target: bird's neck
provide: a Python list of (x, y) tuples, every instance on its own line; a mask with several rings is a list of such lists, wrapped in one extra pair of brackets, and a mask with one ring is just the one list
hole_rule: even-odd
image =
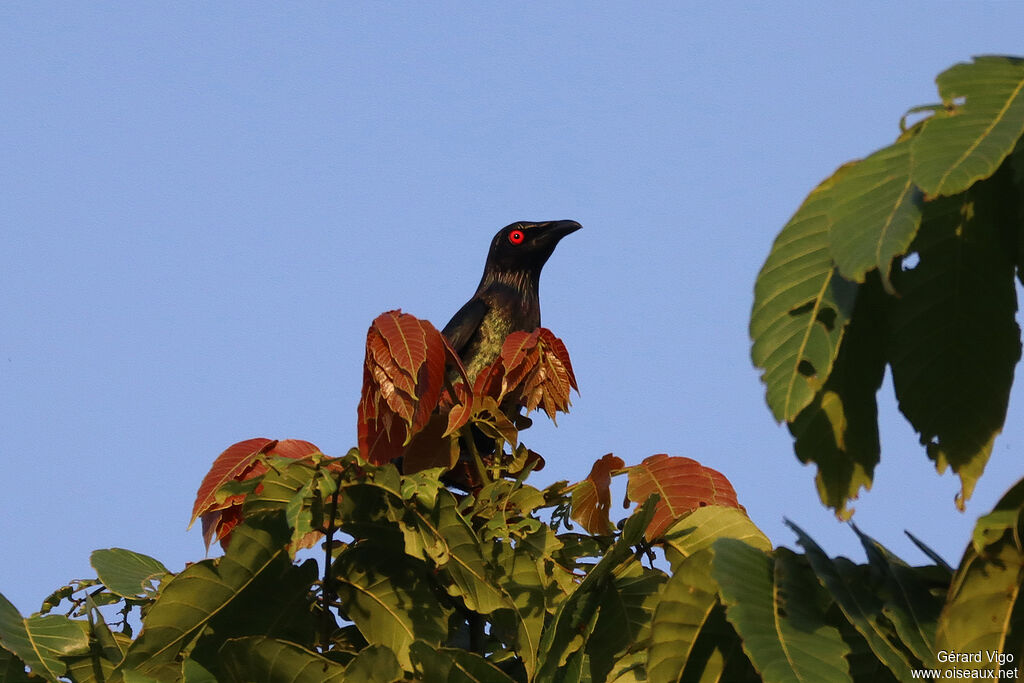
[(478, 289), (479, 294), (497, 289), (507, 290), (516, 298), (524, 314), (530, 314), (537, 310), (536, 314), (539, 318), (539, 273), (534, 270), (527, 269), (525, 270), (494, 270), (485, 272)]

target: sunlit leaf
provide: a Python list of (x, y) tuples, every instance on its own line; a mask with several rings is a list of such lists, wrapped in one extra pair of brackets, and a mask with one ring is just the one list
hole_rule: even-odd
[(54, 682), (66, 672), (66, 666), (61, 658), (65, 656), (83, 654), (88, 650), (88, 637), (80, 625), (61, 615), (53, 615), (22, 617), (15, 606), (0, 593), (0, 642), (5, 649), (11, 651), (27, 665), (33, 674)]
[(773, 548), (771, 542), (743, 511), (737, 508), (717, 505), (710, 505), (695, 510), (673, 524), (666, 532), (661, 542), (673, 571), (677, 571), (681, 562), (691, 555), (710, 547), (718, 538), (733, 538), (768, 552)]
[(95, 550), (90, 556), (90, 563), (96, 571), (99, 579), (110, 591), (123, 597), (143, 596), (153, 591), (152, 582), (157, 581), (169, 573), (165, 566), (157, 560), (146, 555), (119, 548)]
[(722, 600), (726, 606), (728, 619), (743, 639), (744, 649), (765, 681), (851, 681), (845, 657), (850, 650), (835, 628), (827, 625), (818, 603), (819, 586), (793, 553), (781, 548), (773, 556), (735, 539), (721, 539), (715, 542), (712, 575), (719, 585)]
[(276, 456), (291, 460), (300, 460), (321, 452), (318, 447), (307, 441), (290, 439), (278, 441), (260, 438), (237, 443), (225, 450), (216, 460), (201, 484), (193, 511), (192, 524), (198, 515), (202, 521), (204, 541), (208, 549), (214, 540), (220, 541), (225, 548), (229, 541), (232, 529), (242, 521), (242, 505), (250, 493), (260, 489), (260, 485), (240, 485), (266, 473), (265, 457)]
[(940, 95), (948, 110), (929, 118), (912, 143), (913, 181), (930, 195), (951, 195), (964, 191), (978, 180), (991, 176), (1011, 151), (1024, 130), (1024, 60), (1010, 57), (986, 56), (974, 58), (973, 62), (957, 64), (939, 75), (936, 80)]
[(656, 608), (651, 625), (651, 644), (647, 656), (647, 677), (653, 683), (673, 683), (679, 679), (696, 642), (697, 638), (718, 602), (717, 595), (718, 587), (711, 575), (712, 553), (708, 550), (702, 550), (688, 557), (680, 564), (666, 584)]
[(612, 471), (624, 468), (624, 463), (622, 459), (610, 453), (603, 456), (595, 462), (587, 478), (573, 486), (571, 514), (573, 520), (577, 521), (591, 534), (609, 534), (614, 530), (609, 517), (609, 510), (611, 503), (610, 483)]
[(357, 413), (360, 450), (364, 458), (375, 464), (383, 464), (398, 457), (414, 435), (425, 427), (439, 402), (444, 384), (447, 347), (440, 333), (428, 322), (394, 309), (382, 314), (375, 319), (368, 330), (362, 392)]
[(842, 278), (834, 267), (830, 246), (828, 213), (832, 207), (834, 185), (850, 169), (849, 165), (839, 169), (812, 192), (779, 234), (755, 284), (755, 297), (749, 329), (753, 341), (752, 358), (755, 365), (763, 369), (762, 380), (766, 385), (768, 403), (777, 421), (790, 421), (807, 406), (828, 377), (846, 325), (853, 308), (856, 284)]
[(828, 212), (830, 252), (840, 274), (848, 280), (863, 282), (868, 271), (877, 270), (886, 289), (890, 292), (889, 271), (893, 258), (905, 253), (915, 234), (921, 219), (921, 194), (910, 178), (910, 139), (905, 139), (881, 150), (848, 168), (831, 189), (832, 202)]
[[(1001, 668), (1004, 672), (1021, 666), (1019, 659), (1024, 650), (1024, 551), (1019, 534), (1024, 513), (1024, 480), (1020, 480), (995, 505), (994, 514), (983, 517), (976, 526), (975, 537), (987, 539), (983, 545), (974, 542), (968, 546), (951, 585), (950, 594), (939, 618), (935, 647), (940, 650), (968, 653), (981, 652), (987, 653), (982, 662), (958, 662), (945, 664), (945, 668), (962, 670), (981, 669), (992, 671)], [(1017, 674), (1002, 674), (1012, 678)]]
[(704, 466), (690, 458), (669, 456), (665, 454), (656, 454), (629, 468), (627, 488), (627, 497), (633, 501), (643, 501), (653, 493), (657, 493), (660, 497), (651, 526), (647, 531), (647, 538), (651, 540), (659, 538), (672, 523), (699, 508), (709, 505), (731, 506), (742, 509), (737, 499), (735, 491), (726, 477), (716, 470)]

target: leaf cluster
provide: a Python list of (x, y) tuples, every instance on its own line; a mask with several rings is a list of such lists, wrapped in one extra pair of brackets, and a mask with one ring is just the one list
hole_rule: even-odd
[(1005, 419), (1013, 372), (1021, 354), (1014, 276), (1024, 277), (1024, 60), (1007, 57), (979, 57), (946, 70), (937, 79), (942, 104), (913, 110), (930, 114), (902, 132), (896, 142), (860, 160), (845, 164), (813, 190), (779, 234), (758, 277), (750, 323), (753, 362), (762, 369), (770, 409), (791, 430), (798, 459), (817, 465), (817, 486), (820, 499), (842, 518), (850, 516), (849, 501), (870, 486), (880, 457), (876, 395), (888, 366), (901, 412), (912, 425), (940, 473), (950, 466), (962, 482), (956, 504), (962, 509), (982, 472)]

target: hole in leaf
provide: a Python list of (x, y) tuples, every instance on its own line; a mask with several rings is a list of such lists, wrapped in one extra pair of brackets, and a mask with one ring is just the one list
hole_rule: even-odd
[(806, 377), (813, 377), (817, 374), (813, 364), (806, 360), (807, 359), (802, 359), (799, 363), (797, 367), (798, 372), (802, 375)]
[(824, 325), (828, 331), (832, 331), (834, 327), (837, 314), (834, 308), (822, 308), (817, 313), (816, 320)]
[(789, 310), (789, 315), (793, 316), (797, 316), (805, 314), (809, 312), (813, 309), (814, 305), (814, 301), (813, 300), (799, 306), (793, 308)]
[(918, 252), (911, 252), (902, 258), (901, 269), (905, 271), (913, 270), (920, 263), (920, 256)]

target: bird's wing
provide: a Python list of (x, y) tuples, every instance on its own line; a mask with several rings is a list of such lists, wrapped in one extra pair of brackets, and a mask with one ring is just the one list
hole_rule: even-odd
[(447, 338), (454, 351), (461, 356), (465, 347), (480, 325), (489, 308), (488, 304), (482, 299), (474, 297), (460, 308), (442, 330), (442, 334)]

